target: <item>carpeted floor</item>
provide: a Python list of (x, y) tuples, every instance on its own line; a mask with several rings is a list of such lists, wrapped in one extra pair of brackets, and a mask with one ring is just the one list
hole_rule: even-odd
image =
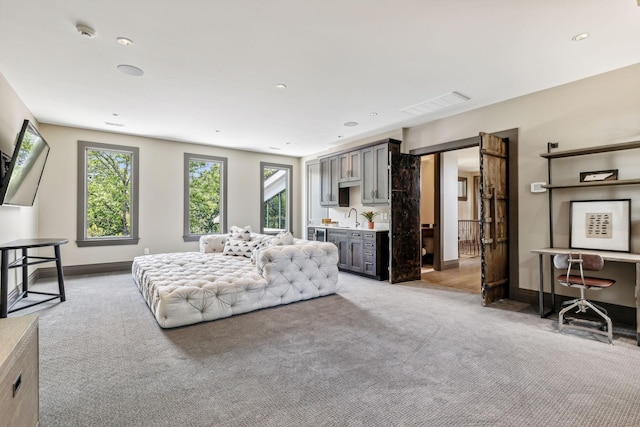
[[(177, 329), (163, 330), (157, 324), (128, 273), (66, 278), (67, 302), (41, 305), (36, 311), (40, 316), (40, 386), (41, 426), (525, 426), (640, 426), (640, 352), (632, 338), (616, 336), (613, 347), (585, 333), (558, 333), (554, 321), (540, 318), (532, 311), (481, 307), (478, 294), (436, 287), (391, 285), (340, 273), (340, 294)], [(49, 279), (36, 285), (44, 289), (53, 285)]]

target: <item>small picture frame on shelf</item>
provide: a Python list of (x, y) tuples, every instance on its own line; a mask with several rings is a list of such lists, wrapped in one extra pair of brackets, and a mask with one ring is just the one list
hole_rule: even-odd
[(580, 182), (586, 182), (609, 181), (613, 181), (618, 179), (618, 169), (613, 169), (611, 170), (580, 172)]
[(570, 226), (569, 247), (576, 249), (589, 249), (626, 252), (630, 252), (631, 223), (630, 219), (631, 209), (631, 199), (618, 199), (616, 200), (583, 200), (570, 202)]

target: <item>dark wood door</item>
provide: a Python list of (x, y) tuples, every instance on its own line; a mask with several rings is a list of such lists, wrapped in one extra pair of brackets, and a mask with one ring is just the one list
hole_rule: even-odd
[(421, 279), (421, 251), (420, 202), (420, 170), (421, 164), (420, 157), (396, 152), (390, 154), (390, 171), (389, 176), (390, 186), (390, 210), (391, 214), (390, 225), (390, 267), (389, 282), (394, 283)]
[(509, 266), (508, 211), (509, 204), (508, 195), (508, 141), (491, 134), (480, 133), (480, 184), (481, 212), (480, 216), (481, 224), (481, 254), (482, 262), (481, 275), (482, 305), (488, 305), (500, 299), (508, 297), (509, 283)]

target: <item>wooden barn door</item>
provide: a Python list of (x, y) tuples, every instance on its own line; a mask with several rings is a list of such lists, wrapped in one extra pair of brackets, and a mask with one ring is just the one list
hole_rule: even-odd
[(390, 183), (390, 210), (391, 214), (390, 225), (390, 263), (389, 282), (394, 283), (421, 279), (421, 237), (420, 214), (420, 178), (421, 158), (417, 156), (393, 152), (391, 154), (389, 179)]
[(508, 193), (508, 140), (486, 133), (480, 133), (480, 169), (481, 227), (481, 257), (482, 261), (481, 276), (482, 304), (488, 305), (503, 298), (507, 298), (509, 289), (508, 228), (508, 210), (509, 206)]

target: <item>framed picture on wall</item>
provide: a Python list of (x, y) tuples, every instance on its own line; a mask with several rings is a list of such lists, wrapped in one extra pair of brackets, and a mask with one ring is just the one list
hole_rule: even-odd
[(631, 220), (630, 222), (631, 204), (631, 199), (619, 199), (615, 200), (596, 200), (570, 201), (570, 234), (569, 247), (577, 249), (587, 249), (630, 252)]
[(458, 177), (458, 200), (461, 201), (466, 201), (467, 199), (467, 178), (465, 177)]

